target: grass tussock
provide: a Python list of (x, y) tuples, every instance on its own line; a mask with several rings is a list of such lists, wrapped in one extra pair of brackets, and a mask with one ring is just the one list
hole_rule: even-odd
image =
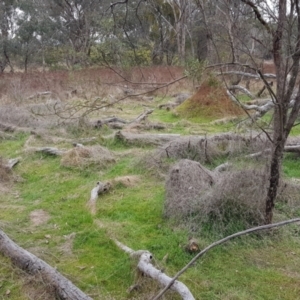
[(61, 160), (61, 165), (65, 167), (80, 167), (80, 168), (96, 164), (100, 168), (104, 168), (111, 163), (116, 162), (111, 152), (107, 149), (99, 145), (95, 145), (93, 146), (79, 147), (75, 147), (64, 154)]

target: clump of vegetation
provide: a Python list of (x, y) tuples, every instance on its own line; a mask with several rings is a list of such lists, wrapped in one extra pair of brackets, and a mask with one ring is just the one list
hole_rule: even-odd
[(217, 172), (212, 172), (202, 166), (198, 163), (186, 160), (182, 160), (171, 169), (166, 185), (166, 198), (164, 210), (165, 216), (176, 220), (181, 224), (193, 231), (198, 231), (203, 228), (211, 228), (214, 232), (218, 232), (222, 234), (230, 234), (239, 230), (264, 224), (264, 218), (265, 200), (267, 189), (266, 174), (264, 170), (256, 169), (249, 169), (239, 170), (221, 173)]
[(200, 224), (211, 227), (216, 232), (220, 232), (226, 235), (248, 228), (264, 224), (265, 204), (265, 200), (267, 191), (267, 175), (265, 171), (257, 168), (226, 172), (222, 173), (212, 188), (202, 196), (198, 207)]
[(178, 218), (178, 220), (183, 220), (195, 213), (198, 201), (202, 194), (215, 183), (216, 179), (214, 174), (199, 163), (191, 160), (183, 159), (173, 166), (170, 171), (169, 176), (166, 182), (166, 198), (164, 208), (164, 213), (165, 217)]
[(69, 151), (64, 154), (61, 160), (61, 165), (67, 167), (83, 167), (95, 164), (100, 168), (106, 167), (110, 163), (115, 161), (113, 156), (109, 150), (99, 145), (93, 145), (95, 146), (83, 147), (75, 147)]

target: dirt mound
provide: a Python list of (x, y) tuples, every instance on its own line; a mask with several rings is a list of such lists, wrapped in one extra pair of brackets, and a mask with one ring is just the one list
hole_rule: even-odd
[(221, 118), (234, 115), (240, 115), (244, 113), (242, 109), (232, 102), (226, 92), (226, 90), (221, 83), (214, 79), (212, 79), (204, 82), (200, 87), (197, 93), (177, 107), (177, 112), (185, 117), (195, 117), (199, 116), (210, 117), (214, 117)]
[(216, 179), (214, 174), (199, 163), (191, 160), (183, 159), (177, 164), (173, 166), (169, 173), (169, 177), (166, 183), (166, 197), (164, 211), (165, 216), (174, 218), (179, 217), (181, 219), (188, 216), (194, 212), (194, 211), (201, 193), (210, 188)]
[(93, 146), (85, 147), (76, 147), (66, 152), (63, 156), (61, 160), (61, 165), (67, 167), (82, 167), (91, 165), (96, 164), (100, 167), (106, 167), (106, 165), (115, 161), (113, 156), (108, 149), (105, 148), (98, 145)]

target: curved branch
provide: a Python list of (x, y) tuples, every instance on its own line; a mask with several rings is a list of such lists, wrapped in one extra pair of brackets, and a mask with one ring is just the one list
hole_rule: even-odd
[(233, 234), (215, 242), (211, 244), (200, 252), (183, 268), (176, 274), (165, 288), (155, 297), (151, 300), (156, 300), (160, 299), (163, 294), (170, 288), (177, 279), (181, 275), (191, 266), (202, 256), (207, 252), (213, 248), (224, 243), (225, 243), (230, 240), (237, 237), (258, 231), (265, 230), (273, 228), (278, 227), (297, 222), (300, 222), (300, 218), (294, 218), (296, 219), (292, 219), (272, 224), (265, 225), (252, 228)]

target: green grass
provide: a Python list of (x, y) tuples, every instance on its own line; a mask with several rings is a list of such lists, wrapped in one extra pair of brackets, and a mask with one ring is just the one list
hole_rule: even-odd
[(286, 177), (293, 177), (300, 178), (300, 160), (297, 154), (287, 154), (284, 156), (283, 165), (283, 171)]
[[(15, 241), (21, 246), (35, 253), (57, 269), (95, 299), (134, 299), (126, 291), (134, 281), (135, 269), (127, 254), (117, 247), (111, 239), (116, 239), (135, 250), (146, 249), (152, 252), (158, 265), (164, 268), (166, 274), (172, 276), (189, 262), (193, 256), (185, 251), (189, 234), (185, 229), (172, 226), (163, 216), (163, 209), (165, 193), (164, 181), (151, 175), (139, 162), (134, 154), (121, 155), (130, 148), (120, 143), (101, 139), (100, 134), (111, 134), (105, 127), (98, 132), (93, 131), (91, 135), (99, 134), (96, 140), (120, 154), (115, 164), (102, 169), (95, 166), (79, 169), (65, 168), (60, 165), (60, 158), (23, 152), (22, 148), (29, 135), (17, 134), (15, 140), (1, 141), (0, 156), (10, 158), (22, 155), (22, 161), (13, 170), (21, 179), (13, 187), (14, 193), (0, 194), (0, 227)], [(274, 235), (246, 236), (216, 248), (209, 252), (179, 278), (189, 287), (197, 299), (271, 299), (299, 299), (300, 237), (299, 231), (296, 226), (278, 230)], [(185, 134), (196, 132), (212, 133), (229, 130), (235, 124), (223, 125), (211, 125), (204, 118), (195, 120), (182, 120), (171, 112), (157, 111), (150, 117), (154, 120), (170, 124), (170, 132)], [(7, 259), (0, 257), (0, 299), (6, 299), (5, 293), (10, 290), (9, 298), (13, 300), (29, 299), (26, 295), (25, 275), (12, 267)], [(91, 190), (98, 180), (105, 181), (124, 175), (139, 175), (142, 181), (134, 187), (128, 187), (118, 184), (109, 192), (100, 196), (97, 202), (97, 212), (92, 216), (86, 206)], [(284, 161), (284, 172), (287, 177), (300, 177), (300, 164), (297, 157), (286, 155)], [(41, 209), (48, 213), (50, 217), (48, 221), (38, 226), (33, 226), (29, 216), (32, 211)], [(214, 241), (216, 235), (197, 235), (202, 249)], [(66, 236), (76, 232), (71, 253), (63, 250), (66, 244)], [(77, 132), (73, 130), (72, 135), (78, 137), (86, 137), (86, 132)], [(145, 299), (148, 293), (136, 293), (135, 296)], [(171, 295), (166, 299), (177, 299)], [(286, 208), (279, 213), (288, 212)], [(140, 151), (148, 150), (141, 147)]]

